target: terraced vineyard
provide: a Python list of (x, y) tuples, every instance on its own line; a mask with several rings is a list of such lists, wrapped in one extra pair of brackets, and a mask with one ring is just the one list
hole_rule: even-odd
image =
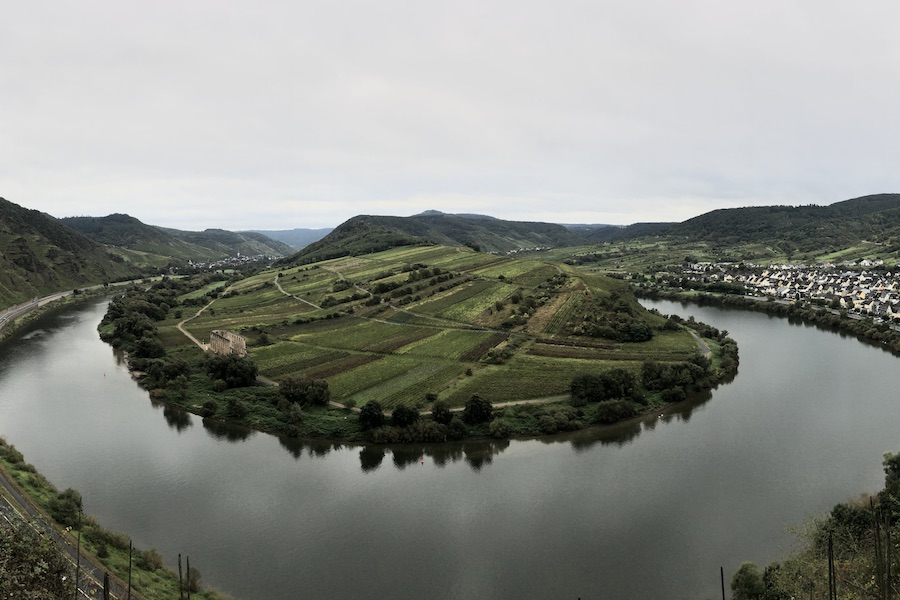
[[(476, 392), (494, 403), (566, 395), (573, 377), (618, 366), (637, 371), (645, 359), (680, 361), (697, 353), (697, 345), (687, 332), (663, 330), (665, 318), (648, 313), (634, 301), (624, 282), (592, 273), (583, 273), (565, 265), (479, 253), (463, 247), (424, 246), (399, 248), (365, 256), (349, 257), (261, 273), (224, 288), (208, 288), (209, 308), (185, 325), (199, 339), (206, 339), (212, 329), (230, 329), (246, 337), (251, 354), (262, 375), (277, 381), (293, 375), (328, 380), (333, 400), (359, 405), (375, 399), (388, 409), (400, 406), (423, 407), (430, 392), (458, 407)], [(570, 334), (578, 324), (599, 322), (612, 329), (624, 316), (648, 324), (655, 331), (651, 342), (634, 343)], [(167, 333), (163, 338), (167, 345), (184, 344)], [(609, 314), (597, 313), (597, 306), (611, 305)]]

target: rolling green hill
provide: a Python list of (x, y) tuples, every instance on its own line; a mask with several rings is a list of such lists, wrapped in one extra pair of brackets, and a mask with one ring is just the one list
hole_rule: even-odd
[(863, 240), (900, 245), (900, 194), (881, 194), (862, 197), (824, 206), (771, 206), (716, 210), (672, 226), (667, 233), (728, 244), (753, 243), (769, 243), (781, 246), (787, 245), (800, 252), (852, 246)]
[(365, 254), (400, 246), (419, 245), (460, 245), (473, 247), (485, 252), (506, 253), (510, 251), (526, 248), (565, 246), (581, 244), (585, 241), (581, 236), (561, 225), (535, 222), (512, 222), (479, 215), (452, 215), (431, 211), (410, 217), (370, 216), (363, 215), (352, 218), (337, 228), (329, 235), (286, 260), (283, 264), (302, 264), (330, 258)]
[(140, 275), (139, 271), (121, 257), (63, 224), (60, 220), (35, 210), (31, 210), (0, 198), (0, 305), (10, 305), (41, 294), (119, 279), (131, 275)]

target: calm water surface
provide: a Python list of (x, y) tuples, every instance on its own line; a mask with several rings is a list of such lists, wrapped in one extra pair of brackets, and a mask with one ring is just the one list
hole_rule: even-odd
[(899, 362), (892, 355), (849, 338), (757, 314), (658, 302), (647, 305), (726, 328), (739, 343), (742, 361), (737, 378), (705, 398), (647, 422), (541, 440), (446, 445), (396, 450), (370, 447), (289, 443), (264, 434), (211, 426), (195, 416), (153, 405), (95, 330), (106, 304), (96, 303), (47, 318), (0, 350), (0, 433), (60, 488), (73, 487), (83, 492), (86, 510), (108, 528), (129, 532), (138, 547), (159, 549), (172, 565), (178, 553), (189, 554), (205, 582), (242, 599), (349, 598), (677, 598), (717, 598), (719, 565), (731, 574), (744, 559), (766, 564), (789, 551), (794, 538), (786, 529), (860, 493), (881, 487), (881, 454), (900, 449)]

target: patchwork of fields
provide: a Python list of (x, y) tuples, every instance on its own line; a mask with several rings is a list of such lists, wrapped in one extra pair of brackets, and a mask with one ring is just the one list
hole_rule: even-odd
[[(565, 395), (574, 376), (618, 366), (638, 370), (643, 360), (683, 360), (698, 350), (688, 332), (660, 331), (650, 343), (623, 343), (571, 335), (572, 323), (584, 318), (580, 312), (589, 298), (605, 298), (626, 284), (595, 274), (582, 274), (565, 265), (485, 254), (458, 247), (429, 246), (400, 248), (366, 256), (348, 257), (255, 275), (226, 288), (208, 290), (213, 305), (185, 325), (193, 335), (205, 340), (213, 329), (228, 329), (244, 335), (261, 375), (276, 380), (296, 376), (328, 380), (333, 400), (361, 404), (376, 399), (386, 407), (426, 405), (426, 394), (432, 394), (460, 406), (475, 392), (495, 403)], [(645, 311), (632, 301), (630, 308), (658, 330), (666, 320)], [(165, 336), (167, 346), (180, 343), (175, 336)]]

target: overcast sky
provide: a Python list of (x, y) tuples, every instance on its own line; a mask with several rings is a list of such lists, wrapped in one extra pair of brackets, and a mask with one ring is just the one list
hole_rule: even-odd
[(900, 191), (900, 3), (894, 1), (766, 0), (727, 3), (720, 0), (381, 1), (77, 0), (4, 1), (0, 28), (0, 197), (58, 217), (125, 212), (150, 224), (189, 229), (281, 229), (334, 226), (357, 214), (411, 215), (427, 209), (484, 213), (507, 219), (625, 224), (642, 221), (680, 221), (713, 209), (756, 204), (825, 204), (871, 193)]

